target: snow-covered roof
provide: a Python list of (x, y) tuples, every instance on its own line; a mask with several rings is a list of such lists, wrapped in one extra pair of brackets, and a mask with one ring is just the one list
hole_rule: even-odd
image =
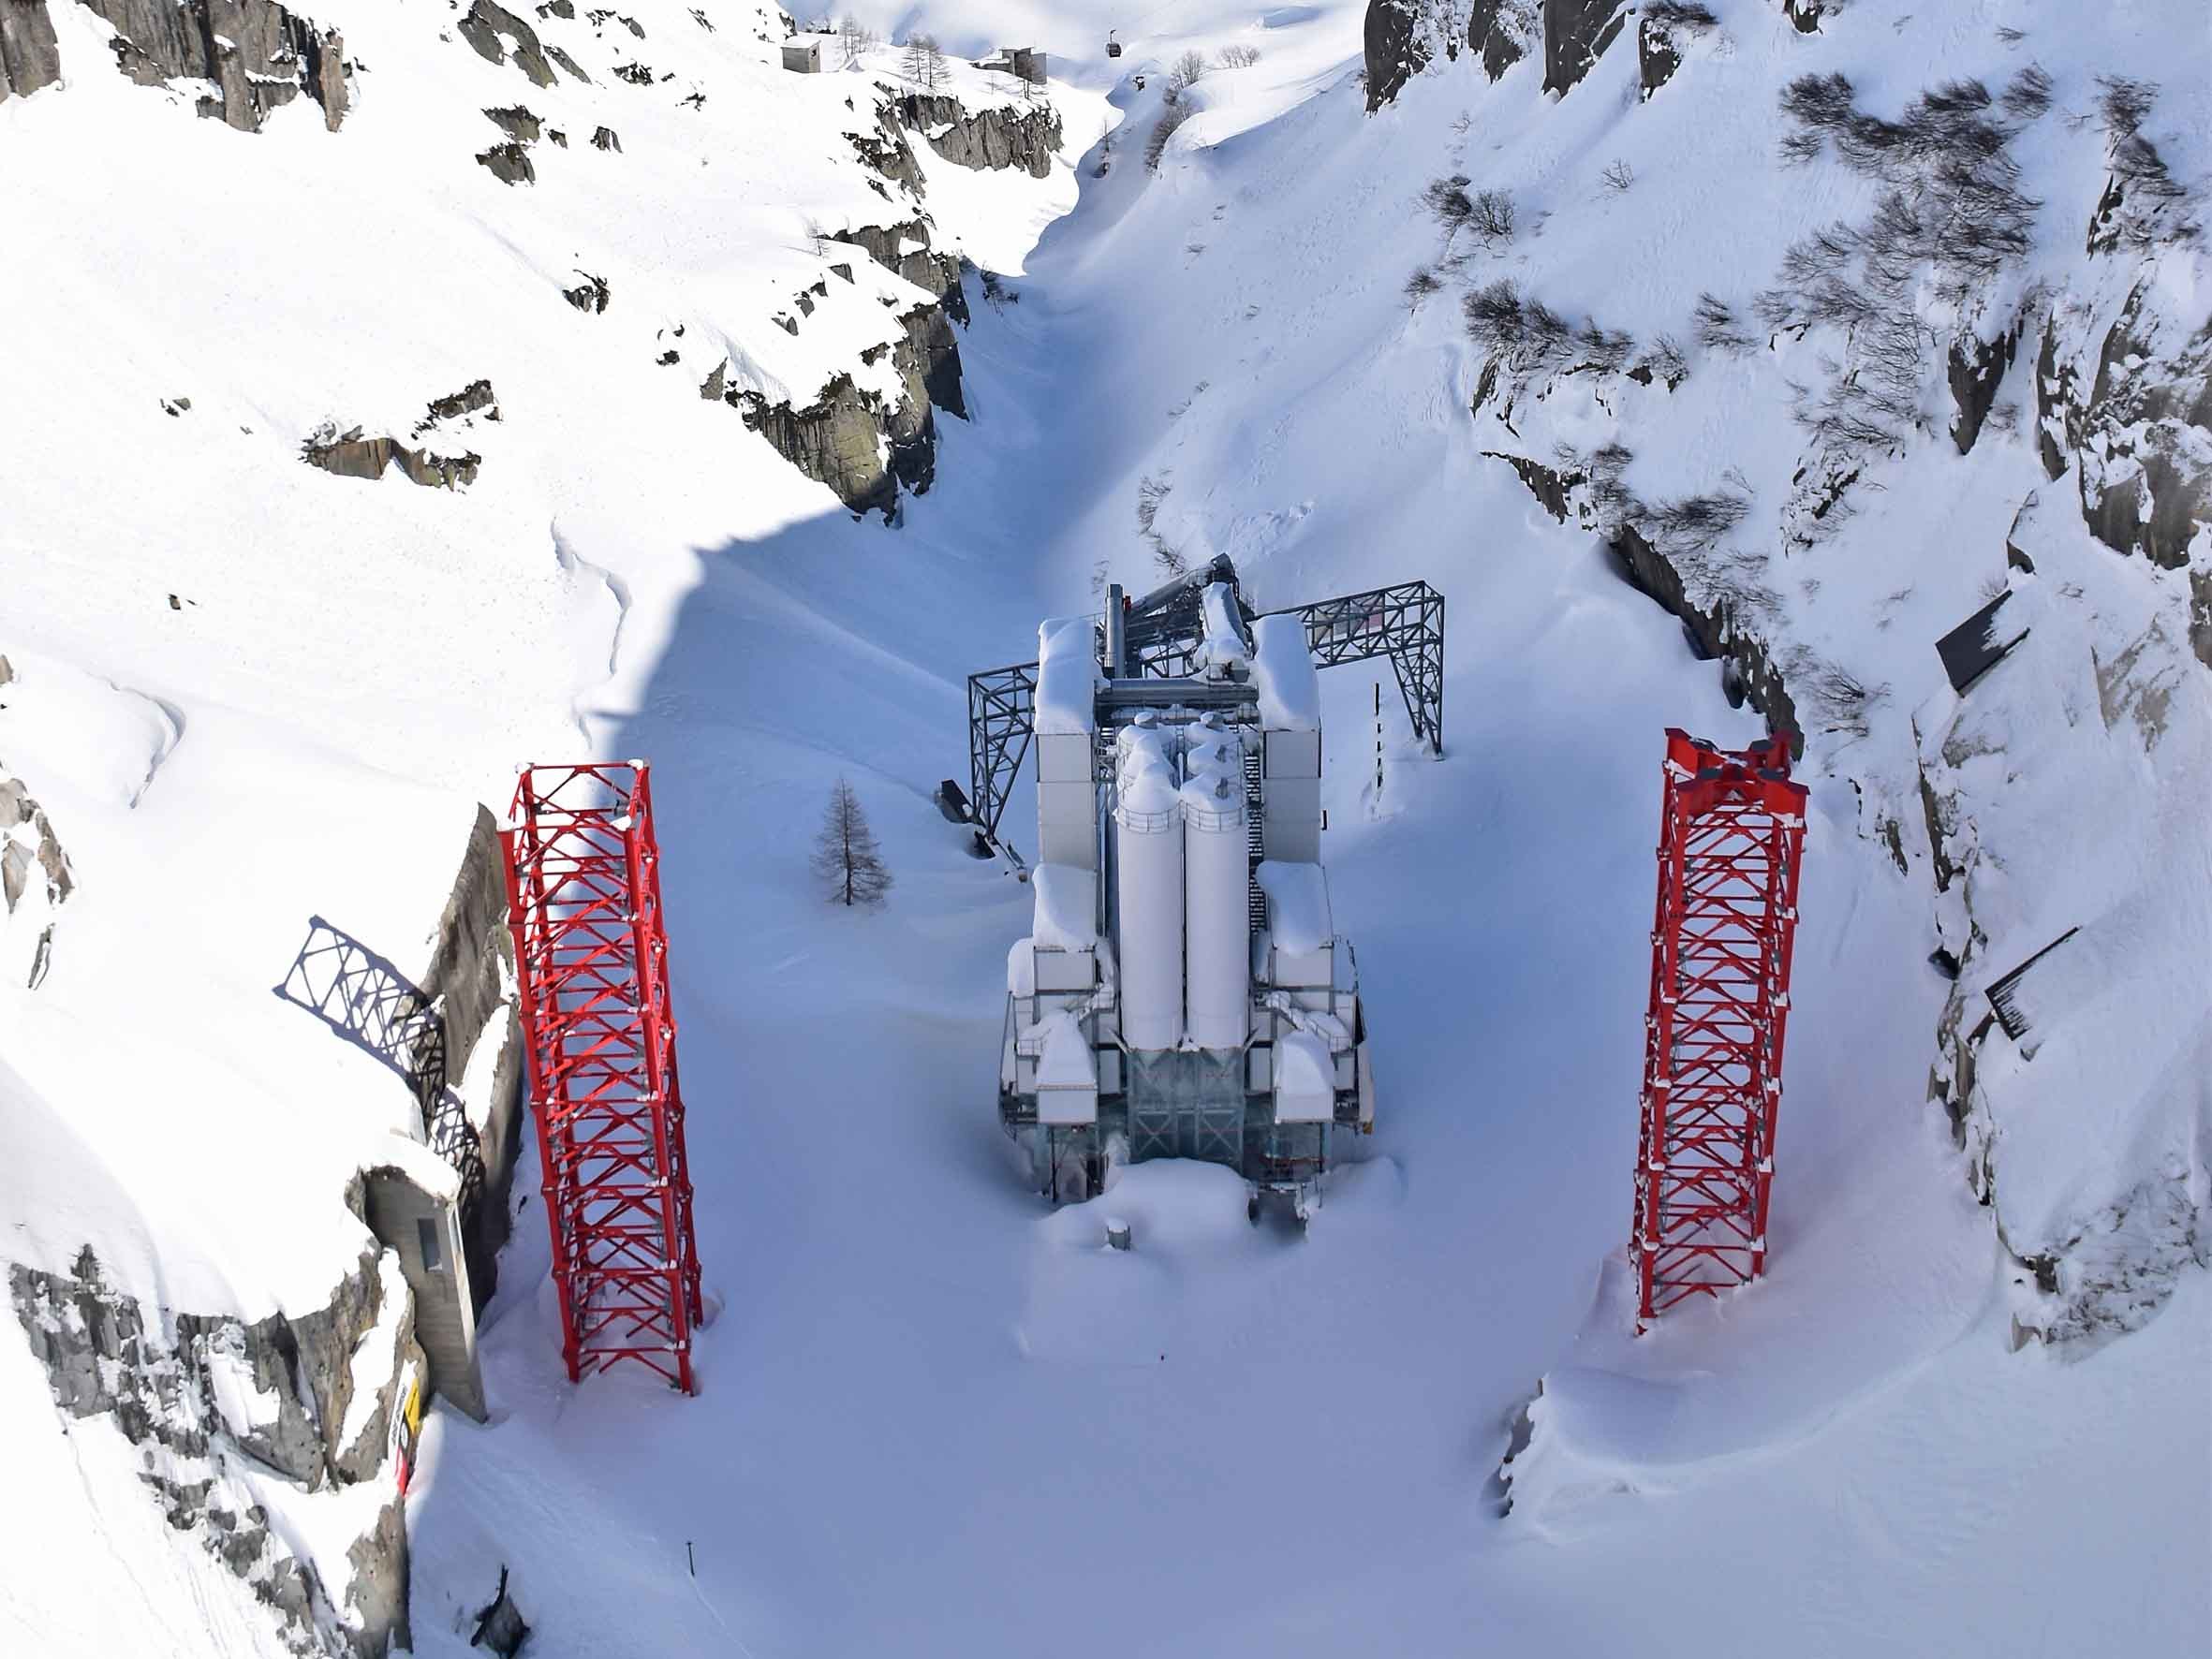
[(1262, 726), (1268, 729), (1318, 730), (1320, 723), (1319, 682), (1304, 624), (1294, 614), (1260, 617), (1254, 624), (1256, 653), (1252, 665), (1252, 678), (1258, 690)]
[(1277, 947), (1300, 953), (1320, 949), (1334, 935), (1325, 871), (1320, 864), (1265, 859), (1257, 868), (1256, 876), (1268, 901), (1268, 929)]
[(1277, 1123), (1331, 1121), (1335, 1108), (1335, 1067), (1326, 1041), (1305, 1031), (1292, 1031), (1277, 1038), (1274, 1048), (1275, 1111)]
[(1034, 730), (1040, 735), (1084, 734), (1093, 729), (1095, 696), (1101, 681), (1094, 653), (1094, 624), (1088, 616), (1046, 620), (1039, 628), (1040, 660), (1033, 717)]

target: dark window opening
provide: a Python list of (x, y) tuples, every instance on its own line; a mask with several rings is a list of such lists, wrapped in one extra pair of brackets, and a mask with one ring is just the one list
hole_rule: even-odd
[(427, 1270), (441, 1271), (444, 1266), (440, 1230), (435, 1221), (423, 1217), (417, 1222), (419, 1244), (423, 1266)]

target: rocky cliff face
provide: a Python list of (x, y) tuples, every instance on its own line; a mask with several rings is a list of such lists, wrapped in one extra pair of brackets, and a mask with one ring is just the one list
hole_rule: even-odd
[(1544, 0), (1542, 14), (1545, 91), (1564, 94), (1578, 84), (1621, 33), (1628, 10), (1626, 0)]
[(426, 1135), (462, 1175), (461, 1225), (471, 1293), (479, 1314), (496, 1289), (498, 1255), (509, 1236), (509, 1197), (522, 1128), (522, 1054), (515, 998), (513, 947), (508, 924), (504, 868), (494, 822), (489, 811), (479, 808), (453, 889), (439, 921), (432, 960), (423, 976), (420, 992), (438, 1016), (437, 1094), (483, 1070), (479, 1058), (489, 1056), (490, 1078), (465, 1100), (466, 1125), (426, 1123)]
[[(1990, 78), (1940, 81), (1878, 115), (1822, 62), (1837, 8), (1786, 0), (1792, 52), (1775, 87), (1777, 166), (1843, 169), (1880, 192), (1875, 217), (1823, 226), (1787, 246), (1733, 249), (1768, 272), (1714, 271), (1696, 303), (1638, 326), (1560, 311), (1540, 291), (1564, 206), (1537, 247), (1506, 232), (1513, 261), (1465, 277), (1460, 316), (1476, 353), (1475, 438), (1555, 518), (1603, 536), (1624, 576), (1674, 615), (1732, 700), (1749, 703), (1859, 802), (1860, 832), (1930, 892), (1932, 959), (1953, 981), (1935, 1041), (1932, 1083), (2012, 1261), (2019, 1336), (2087, 1345), (2151, 1318), (2184, 1269), (2212, 1257), (2212, 1153), (2201, 1080), (2212, 1060), (2201, 800), (2212, 796), (2212, 337), (2199, 299), (2205, 254), (2197, 207), (2156, 142), (2179, 130), (2151, 83), (2076, 63), (2065, 81), (1992, 40)], [(1369, 102), (1386, 101), (1495, 29), (1509, 7), (1444, 0), (1375, 0), (1369, 10)], [(1742, 50), (1707, 7), (1658, 0), (1637, 7), (1636, 62), (1608, 71), (1632, 99), (1697, 100), (1709, 57)], [(1542, 91), (1556, 97), (1593, 77), (1630, 11), (1607, 0), (1545, 0)], [(1946, 687), (1898, 708), (1888, 675), (1924, 686), (1939, 668), (1935, 642), (1978, 603)], [(1890, 630), (1924, 584), (1983, 598), (1911, 614), (1919, 638), (1902, 655)], [(1822, 585), (1885, 553), (1900, 555), (1885, 586), (1838, 601)], [(1650, 188), (1625, 162), (1555, 204)], [(1629, 100), (1612, 141), (1630, 156), (1644, 112)], [(1483, 184), (1510, 197), (1521, 182), (1495, 161)], [(2103, 1125), (2085, 1167), (2084, 1121)], [(1734, 412), (1765, 405), (1760, 433)], [(1516, 79), (1526, 116), (1545, 110)]]
[(1424, 26), (1425, 0), (1371, 0), (1364, 21), (1364, 56), (1367, 110), (1372, 112), (1394, 100), (1408, 80), (1426, 66), (1430, 57), (1430, 45)]
[(198, 101), (199, 112), (243, 131), (258, 131), (269, 113), (304, 94), (320, 105), (328, 129), (337, 131), (350, 104), (351, 93), (342, 37), (335, 30), (325, 31), (272, 0), (187, 0), (177, 6), (159, 0), (81, 0), (113, 28), (118, 66), (134, 81), (151, 86), (180, 79), (207, 81), (214, 90)]
[(1019, 169), (1039, 179), (1046, 178), (1063, 139), (1059, 113), (1049, 103), (1021, 110), (1002, 105), (971, 114), (956, 97), (910, 94), (895, 100), (895, 119), (907, 132), (921, 136), (937, 154), (958, 165), (979, 170)]
[[(860, 158), (917, 207), (913, 215), (882, 225), (857, 225), (830, 234), (934, 297), (935, 303), (900, 313), (901, 337), (863, 352), (863, 367), (889, 360), (901, 389), (894, 397), (863, 387), (854, 374), (835, 374), (809, 403), (772, 402), (754, 391), (726, 387), (726, 368), (718, 365), (700, 387), (700, 396), (725, 400), (804, 475), (830, 487), (855, 514), (877, 513), (894, 522), (901, 490), (923, 494), (935, 479), (936, 411), (966, 419), (957, 340), (951, 325), (969, 320), (959, 259), (935, 249), (931, 221), (920, 206), (927, 189), (909, 140), (918, 136), (947, 159), (978, 170), (1018, 169), (1039, 178), (1047, 176), (1062, 138), (1059, 117), (1049, 105), (1021, 110), (1003, 106), (971, 113), (953, 97), (905, 94), (877, 107), (876, 134), (853, 139)], [(812, 299), (803, 294), (795, 303), (803, 316), (813, 314)]]
[[(75, 876), (47, 815), (21, 780), (9, 774), (0, 756), (0, 936), (7, 938), (6, 971), (22, 975), (24, 983), (35, 989), (45, 976), (51, 960), (59, 910), (75, 889)], [(13, 680), (12, 668), (0, 656), (0, 687)]]
[(54, 82), (59, 77), (58, 45), (45, 0), (0, 0), (0, 101), (36, 92)]
[[(274, 1611), (298, 1651), (371, 1659), (408, 1644), (406, 1547), (397, 1464), (410, 1393), (423, 1371), (404, 1279), (371, 1249), (335, 1289), (327, 1307), (296, 1318), (278, 1314), (259, 1321), (151, 1311), (112, 1286), (88, 1247), (66, 1275), (11, 1266), (8, 1285), (15, 1314), (49, 1379), (57, 1410), (71, 1419), (105, 1419), (141, 1451), (148, 1499), (161, 1505), (170, 1524), (222, 1562)], [(388, 1498), (340, 1563), (300, 1553), (301, 1521), (320, 1494), (361, 1485), (379, 1489)]]
[(752, 392), (730, 391), (725, 399), (743, 411), (747, 427), (761, 433), (804, 474), (832, 488), (855, 514), (880, 512), (888, 523), (895, 520), (901, 488), (923, 494), (935, 481), (936, 407), (965, 418), (958, 348), (944, 308), (918, 306), (901, 316), (906, 335), (895, 345), (870, 350), (889, 353), (903, 389), (894, 401), (858, 387), (850, 375), (837, 374), (811, 405), (771, 404)]

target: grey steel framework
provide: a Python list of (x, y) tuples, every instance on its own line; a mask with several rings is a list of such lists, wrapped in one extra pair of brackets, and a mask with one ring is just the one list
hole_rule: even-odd
[[(1318, 667), (1389, 657), (1415, 735), (1440, 757), (1443, 684), (1444, 597), (1424, 581), (1416, 580), (1260, 614), (1238, 603), (1248, 623), (1259, 614), (1296, 615), (1303, 623)], [(1007, 800), (1031, 743), (1037, 665), (1034, 661), (981, 671), (967, 678), (972, 817), (985, 841), (995, 845)], [(1184, 678), (1195, 675), (1203, 637), (1202, 593), (1216, 580), (1239, 588), (1232, 563), (1225, 556), (1132, 602), (1123, 616), (1108, 620), (1108, 650), (1125, 677)]]
[(1432, 754), (1441, 756), (1444, 600), (1427, 582), (1417, 580), (1325, 600), (1268, 614), (1293, 614), (1303, 621), (1317, 665), (1323, 668), (1388, 655), (1416, 736), (1425, 741)]
[(1030, 747), (1038, 664), (1034, 662), (979, 672), (967, 677), (972, 813), (984, 836), (994, 841), (1009, 793)]

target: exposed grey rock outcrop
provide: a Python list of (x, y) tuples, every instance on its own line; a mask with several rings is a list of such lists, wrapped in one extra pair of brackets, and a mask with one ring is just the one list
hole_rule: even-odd
[(1422, 30), (1423, 0), (1371, 0), (1364, 20), (1364, 51), (1367, 110), (1371, 113), (1393, 101), (1408, 81), (1426, 66), (1431, 55)]
[(359, 427), (339, 434), (311, 439), (302, 446), (302, 457), (309, 464), (339, 476), (371, 480), (379, 479), (395, 461), (405, 475), (419, 485), (452, 489), (474, 483), (483, 458), (472, 452), (451, 457), (435, 455), (425, 449), (412, 449), (389, 435), (364, 439)]
[(1671, 34), (1647, 16), (1640, 20), (1638, 37), (1640, 96), (1646, 100), (1671, 79), (1680, 65), (1681, 55)]
[(2056, 317), (2046, 324), (2036, 367), (2039, 449), (2047, 476), (2057, 480), (2070, 463), (2077, 465), (2082, 513), (2093, 535), (2119, 553), (2140, 552), (2165, 568), (2187, 566), (2191, 538), (2212, 520), (2212, 470), (2202, 458), (2212, 453), (2212, 323), (2177, 341), (2175, 325), (2148, 303), (2140, 286), (2128, 299), (2098, 346), (2094, 373), (2085, 376), (2086, 354), (2066, 352)]
[(478, 1611), (470, 1641), (471, 1647), (481, 1647), (503, 1659), (516, 1659), (531, 1631), (509, 1592), (509, 1569), (503, 1564), (493, 1600)]
[(490, 380), (479, 378), (454, 393), (434, 400), (427, 405), (426, 420), (417, 428), (418, 433), (437, 422), (458, 418), (476, 413), (489, 411), (488, 418), (498, 419), (496, 398)]
[(748, 427), (759, 433), (804, 475), (830, 487), (854, 513), (881, 512), (890, 522), (895, 516), (900, 488), (924, 494), (934, 482), (936, 408), (966, 418), (958, 348), (943, 308), (922, 304), (901, 316), (904, 337), (892, 345), (870, 348), (863, 360), (874, 363), (887, 348), (903, 387), (895, 403), (860, 388), (849, 374), (835, 375), (809, 405), (770, 404), (756, 392), (730, 390), (724, 399), (741, 410)]
[(496, 65), (507, 62), (510, 47), (516, 65), (535, 85), (552, 87), (557, 79), (533, 26), (490, 0), (476, 0), (457, 27), (462, 36), (483, 58)]
[(563, 296), (572, 307), (591, 315), (604, 314), (611, 302), (611, 286), (604, 277), (579, 272), (584, 280), (575, 286), (563, 290)]
[(1524, 33), (1527, 0), (1517, 6), (1511, 0), (1474, 0), (1470, 9), (1467, 38), (1469, 49), (1479, 54), (1488, 77), (1494, 82), (1527, 53), (1528, 44)]
[(1999, 386), (2013, 362), (2021, 333), (2017, 323), (1992, 342), (1974, 339), (1953, 343), (1948, 354), (1947, 376), (1957, 414), (1950, 430), (1960, 454), (1969, 453), (1995, 403)]
[[(309, 1492), (379, 1478), (391, 1453), (392, 1426), (423, 1366), (404, 1292), (395, 1303), (375, 1250), (365, 1252), (322, 1309), (298, 1316), (276, 1314), (251, 1324), (233, 1317), (175, 1314), (167, 1325), (109, 1282), (89, 1247), (65, 1275), (9, 1266), (11, 1302), (61, 1411), (75, 1419), (108, 1417), (130, 1442), (145, 1449), (143, 1479), (174, 1529), (191, 1533), (275, 1612), (300, 1651), (379, 1659), (395, 1644), (407, 1647), (407, 1561), (403, 1511), (396, 1498), (349, 1549), (352, 1581), (333, 1589), (312, 1563), (296, 1555), (236, 1464)], [(365, 1381), (376, 1392), (357, 1402), (355, 1389)]]
[(1626, 0), (1544, 0), (1542, 18), (1544, 41), (1544, 90), (1563, 95), (1576, 86), (1619, 35), (1626, 20)]
[(270, 0), (83, 0), (82, 4), (115, 29), (114, 49), (123, 72), (140, 84), (159, 85), (180, 78), (213, 82), (214, 94), (199, 98), (198, 112), (243, 131), (258, 131), (269, 112), (304, 93), (321, 105), (328, 130), (338, 130), (351, 100), (342, 38), (335, 29), (328, 32)]
[(524, 106), (517, 105), (507, 108), (485, 109), (484, 114), (505, 133), (510, 140), (519, 143), (533, 143), (540, 137), (542, 126), (540, 119)]
[(899, 98), (894, 107), (897, 120), (907, 131), (921, 135), (937, 154), (958, 165), (979, 170), (1021, 169), (1036, 179), (1047, 178), (1063, 139), (1059, 111), (1048, 103), (1019, 111), (1008, 107), (995, 107), (971, 114), (956, 97), (909, 94)]
[(1690, 41), (1717, 27), (1716, 14), (1698, 0), (1649, 0), (1642, 8), (1638, 30), (1640, 96), (1645, 100), (1669, 81), (1679, 67)]
[(52, 83), (60, 77), (57, 42), (46, 0), (0, 0), (0, 102), (13, 95), (28, 95)]
[(522, 144), (510, 142), (494, 146), (478, 154), (475, 159), (508, 185), (535, 183), (535, 167)]
[(1586, 509), (1590, 477), (1584, 471), (1557, 469), (1525, 456), (1497, 451), (1484, 453), (1510, 464), (1537, 501), (1560, 522), (1578, 521), (1603, 532), (1620, 575), (1681, 622), (1688, 642), (1702, 659), (1720, 662), (1723, 688), (1733, 703), (1750, 702), (1766, 719), (1771, 730), (1789, 734), (1793, 753), (1803, 753), (1804, 736), (1795, 701), (1765, 641), (1743, 624), (1726, 594), (1694, 595), (1674, 561), (1632, 520), (1601, 525)]
[(1725, 595), (1701, 601), (1690, 594), (1674, 564), (1632, 523), (1620, 526), (1612, 547), (1635, 585), (1679, 619), (1702, 656), (1722, 662), (1723, 688), (1733, 703), (1747, 700), (1766, 720), (1770, 730), (1788, 734), (1793, 754), (1803, 754), (1805, 737), (1794, 700), (1764, 641), (1742, 624)]
[(936, 298), (954, 320), (966, 323), (969, 316), (961, 281), (961, 262), (954, 257), (935, 252), (931, 245), (931, 230), (927, 219), (917, 218), (888, 226), (862, 226), (833, 233), (827, 240), (847, 242), (863, 249), (876, 262)]
[[(26, 984), (34, 990), (43, 980), (51, 962), (58, 910), (74, 890), (76, 878), (45, 811), (29, 794), (22, 781), (7, 774), (0, 762), (0, 926), (14, 918), (28, 899), (48, 917), (30, 949)], [(0, 657), (0, 686), (13, 679), (12, 668), (5, 657)]]
[(742, 410), (747, 427), (761, 433), (774, 448), (804, 475), (831, 488), (855, 515), (880, 510), (889, 521), (897, 502), (898, 481), (889, 462), (900, 458), (882, 452), (888, 417), (874, 395), (863, 392), (849, 375), (840, 374), (826, 384), (814, 403), (800, 408), (788, 404), (769, 404), (755, 393), (732, 392), (730, 400)]

